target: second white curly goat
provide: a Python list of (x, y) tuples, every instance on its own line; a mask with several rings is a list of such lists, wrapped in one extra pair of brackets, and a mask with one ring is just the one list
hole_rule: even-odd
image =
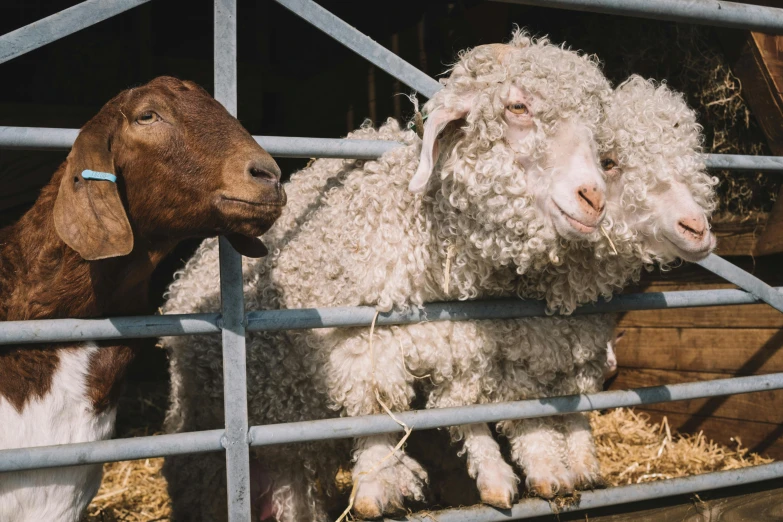
[[(553, 265), (526, 280), (530, 293), (561, 304), (567, 311), (577, 304), (595, 300), (600, 295), (608, 299), (620, 279), (638, 280), (642, 267), (652, 267), (655, 261), (664, 267), (677, 259), (695, 261), (706, 257), (717, 245), (709, 226), (709, 218), (715, 207), (715, 179), (707, 175), (701, 150), (701, 128), (696, 122), (696, 115), (681, 95), (638, 76), (633, 76), (616, 89), (602, 126), (602, 159), (608, 175), (608, 188), (606, 236), (596, 244), (583, 245), (592, 256), (571, 248), (562, 266)], [(592, 316), (558, 317), (524, 320), (528, 327), (518, 329), (523, 338), (516, 347), (503, 353), (497, 364), (503, 377), (492, 400), (503, 401), (601, 391), (607, 366), (610, 344), (615, 341), (613, 314)], [(526, 471), (528, 485), (544, 497), (601, 482), (589, 423), (583, 414), (569, 414), (558, 417), (501, 422), (498, 430), (510, 439), (513, 459)], [(541, 384), (540, 371), (533, 358), (538, 359), (539, 343), (566, 361), (562, 373), (553, 377), (560, 385), (559, 393), (552, 394), (553, 388), (544, 389), (540, 395), (531, 395), (532, 383)], [(624, 274), (608, 286), (607, 274)], [(542, 474), (559, 479), (548, 484), (540, 478)], [(554, 296), (570, 296), (570, 303)]]

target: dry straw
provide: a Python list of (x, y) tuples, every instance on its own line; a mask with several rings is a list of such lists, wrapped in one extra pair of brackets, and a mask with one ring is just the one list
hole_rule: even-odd
[[(591, 413), (590, 418), (596, 440), (602, 473), (611, 486), (653, 481), (717, 471), (734, 469), (772, 462), (743, 448), (739, 437), (734, 437), (736, 447), (732, 448), (713, 442), (703, 432), (693, 435), (680, 434), (671, 430), (665, 417), (661, 423), (651, 423), (646, 414), (628, 409), (615, 409), (602, 414)], [(169, 522), (170, 504), (165, 481), (160, 473), (163, 458), (105, 464), (103, 485), (90, 506), (85, 522)], [(340, 477), (344, 482), (353, 485), (348, 477)]]

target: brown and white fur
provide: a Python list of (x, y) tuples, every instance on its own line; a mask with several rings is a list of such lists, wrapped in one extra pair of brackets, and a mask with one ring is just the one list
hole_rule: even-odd
[[(0, 231), (0, 320), (28, 320), (50, 318), (89, 318), (150, 313), (147, 295), (148, 280), (155, 266), (181, 239), (226, 234), (241, 252), (258, 256), (266, 252), (259, 239), (280, 214), (286, 197), (279, 183), (279, 169), (272, 159), (221, 105), (196, 84), (162, 76), (138, 88), (125, 90), (106, 104), (81, 130), (68, 157), (44, 188), (34, 206), (15, 224)], [(132, 340), (0, 347), (0, 449), (55, 445), (107, 439), (112, 435), (118, 398), (124, 374), (138, 347)], [(0, 520), (11, 522), (77, 522), (101, 483), (102, 465), (91, 465), (0, 474)], [(82, 177), (86, 169), (117, 175), (116, 183)]]

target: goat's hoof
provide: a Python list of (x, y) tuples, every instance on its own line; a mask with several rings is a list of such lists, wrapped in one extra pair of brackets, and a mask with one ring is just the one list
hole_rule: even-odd
[(597, 472), (593, 473), (583, 473), (577, 474), (575, 482), (575, 488), (578, 490), (583, 490), (602, 489), (608, 486), (604, 478)]
[(388, 516), (395, 516), (405, 514), (406, 510), (403, 504), (393, 499), (384, 506), (376, 499), (369, 497), (364, 497), (355, 499), (353, 511), (357, 518), (367, 520), (380, 518), (385, 515)]
[(353, 507), (353, 511), (356, 517), (360, 519), (374, 519), (381, 518), (383, 511), (379, 502), (375, 499), (371, 497), (364, 497), (360, 498), (356, 498)]
[(482, 463), (479, 470), (477, 478), (477, 486), (479, 491), (481, 502), (502, 509), (510, 509), (518, 496), (518, 479), (510, 465), (501, 460), (489, 460)]
[[(384, 515), (392, 516), (406, 513), (405, 505), (406, 501), (424, 501), (424, 488), (427, 483), (427, 474), (417, 462), (403, 453), (394, 461), (389, 462), (384, 466), (369, 473), (364, 474), (358, 484), (353, 507), (354, 513), (358, 518), (367, 519), (379, 518)], [(352, 476), (358, 476), (357, 472)]]
[(502, 509), (511, 509), (515, 499), (515, 495), (506, 490), (500, 489), (495, 489), (491, 490), (485, 489), (479, 491), (481, 502), (494, 507)]
[(528, 490), (531, 495), (547, 499), (551, 499), (557, 496), (566, 496), (571, 495), (575, 492), (574, 482), (571, 477), (563, 476), (550, 476), (546, 478), (542, 477), (532, 478), (528, 476), (527, 483)]

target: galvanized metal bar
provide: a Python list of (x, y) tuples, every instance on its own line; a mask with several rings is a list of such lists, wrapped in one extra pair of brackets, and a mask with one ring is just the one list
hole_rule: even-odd
[(86, 0), (86, 1), (25, 26), (0, 36), (0, 64), (5, 62), (114, 16), (139, 5), (146, 3), (151, 0)]
[[(766, 391), (783, 388), (783, 373), (641, 388), (528, 400), (522, 401), (395, 413), (396, 417), (414, 430), (420, 430), (467, 424), (495, 422), (503, 420), (542, 417), (620, 407), (632, 407), (667, 402), (726, 395)], [(250, 431), (251, 446), (260, 446), (366, 436), (404, 431), (389, 415), (373, 415), (364, 417), (340, 418), (252, 427)]]
[(760, 299), (779, 311), (783, 312), (783, 295), (779, 291), (742, 269), (720, 257), (713, 253), (703, 260), (697, 262), (697, 264), (747, 291)]
[[(622, 391), (601, 392), (592, 394), (558, 397), (494, 404), (403, 412), (394, 414), (401, 420), (416, 430), (510, 419), (541, 417), (619, 407), (627, 407), (682, 400), (783, 389), (783, 373), (660, 386)], [(147, 458), (178, 454), (217, 451), (221, 449), (220, 441), (224, 439), (222, 430), (207, 431), (43, 447), (0, 450), (0, 472), (97, 463), (108, 461)], [(251, 427), (251, 446), (263, 446), (400, 432), (402, 427), (388, 416), (382, 414), (362, 417), (327, 419)]]
[(783, 157), (777, 156), (758, 156), (727, 154), (706, 154), (706, 164), (708, 168), (717, 170), (722, 169), (738, 171), (757, 171), (778, 172), (783, 171)]
[[(482, 505), (407, 515), (405, 520), (423, 522), (503, 522), (553, 514), (576, 512), (603, 507), (688, 494), (746, 484), (750, 484), (783, 477), (783, 461), (745, 468), (637, 484), (613, 487), (605, 489), (581, 492), (578, 502), (559, 504), (536, 498), (525, 499), (513, 506), (511, 510), (501, 510)], [(385, 522), (395, 522), (391, 518)]]
[(0, 322), (0, 345), (27, 343), (75, 342), (114, 339), (123, 339), (204, 334), (217, 334), (222, 331), (218, 326), (219, 313), (209, 313), (205, 314), (196, 314), (118, 317), (102, 319), (53, 319)]
[(773, 34), (783, 33), (783, 9), (716, 0), (531, 0), (496, 0), (508, 3), (608, 14), (686, 23), (751, 30)]
[[(120, 317), (105, 319), (55, 319), (0, 322), (0, 345), (173, 336), (220, 333), (217, 313), (154, 316)], [(450, 321), (517, 318), (545, 316), (545, 306), (541, 300), (499, 299), (495, 300), (436, 303), (427, 304), (420, 310), (379, 314), (377, 325), (411, 324), (426, 321)], [(611, 300), (583, 306), (574, 311), (575, 315), (618, 312), (636, 310), (652, 310), (712, 306), (724, 306), (758, 304), (762, 301), (748, 292), (736, 289), (726, 289), (626, 294), (617, 295)], [(246, 314), (246, 330), (254, 331), (369, 326), (375, 313), (374, 306), (252, 311)], [(776, 287), (777, 292), (783, 291), (783, 287)]]
[(72, 146), (78, 135), (80, 129), (29, 127), (0, 126), (0, 149), (41, 150), (69, 150)]
[(225, 435), (223, 440), (226, 450), (229, 522), (250, 521), (250, 497), (247, 390), (246, 377), (246, 348), (242, 267), (242, 258), (222, 236), (219, 241), (222, 314), (223, 377), (224, 384)]
[(15, 449), (0, 450), (0, 472), (50, 468), (148, 458), (155, 456), (164, 456), (208, 452), (225, 451), (222, 443), (224, 430), (209, 430), (196, 432), (160, 435), (121, 439)]
[[(264, 136), (254, 136), (255, 140), (271, 154), (278, 157), (313, 158), (339, 158), (376, 159), (384, 153), (403, 144), (393, 141), (357, 140), (322, 138)], [(71, 148), (78, 134), (78, 129), (0, 126), (0, 149), (39, 150), (67, 150)]]
[(390, 141), (318, 138), (262, 136), (254, 136), (257, 142), (268, 152), (275, 157), (303, 158), (330, 158), (375, 159), (392, 149), (402, 146), (400, 142)]
[(389, 74), (428, 98), (442, 88), (441, 84), (331, 13), (311, 0), (275, 0), (280, 4), (342, 44)]
[[(341, 158), (374, 159), (386, 152), (402, 145), (400, 142), (376, 140), (358, 140), (302, 137), (254, 136), (255, 140), (272, 155), (278, 157), (307, 158)], [(71, 148), (78, 134), (78, 129), (0, 126), (0, 149), (41, 150), (67, 150)], [(718, 154), (706, 154), (706, 163), (709, 168), (716, 169), (783, 172), (783, 157)]]
[[(235, 251), (226, 238), (220, 237), (219, 243), (220, 284), (222, 317), (221, 316), (224, 392), (225, 435), (222, 440), (226, 450), (227, 478), (228, 522), (250, 522), (250, 475), (249, 462), (245, 319), (242, 266), (242, 257)], [(215, 97), (232, 115), (237, 116), (237, 0), (214, 0), (214, 69)]]
[(236, 0), (215, 0), (214, 9), (214, 98), (222, 104), (232, 116), (237, 116), (237, 84), (238, 80), (237, 67), (237, 52), (236, 19), (237, 15)]

